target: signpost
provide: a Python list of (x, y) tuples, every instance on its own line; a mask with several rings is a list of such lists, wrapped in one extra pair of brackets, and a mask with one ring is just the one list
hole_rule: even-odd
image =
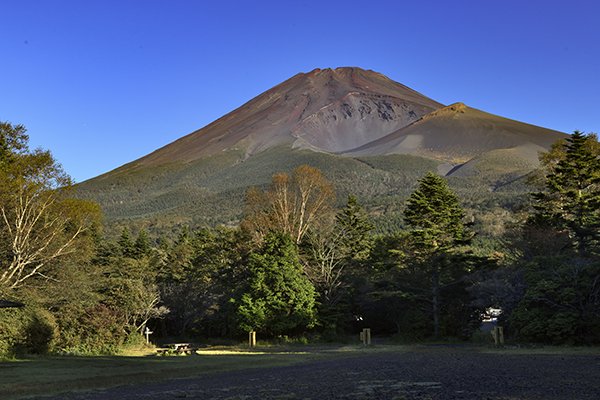
[(146, 343), (149, 344), (149, 337), (153, 332), (154, 331), (150, 331), (150, 329), (146, 326), (144, 334), (145, 334), (146, 338)]

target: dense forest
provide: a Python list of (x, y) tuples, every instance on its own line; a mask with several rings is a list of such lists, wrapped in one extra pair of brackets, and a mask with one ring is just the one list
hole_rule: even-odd
[(463, 202), (442, 177), (432, 172), (423, 176), (402, 207), (403, 226), (388, 233), (374, 226), (375, 217), (351, 194), (340, 208), (332, 183), (315, 167), (306, 165), (273, 175), (270, 187), (248, 189), (242, 220), (238, 227), (184, 227), (165, 236), (152, 236), (143, 229), (124, 229), (117, 237), (105, 236), (101, 212), (96, 203), (74, 198), (71, 180), (48, 151), (30, 149), (24, 126), (0, 123), (0, 300), (20, 307), (0, 308), (0, 356), (7, 357), (27, 353), (110, 354), (144, 343), (143, 332), (147, 326), (154, 332), (152, 340), (172, 338), (239, 340), (253, 330), (267, 340), (336, 341), (369, 326), (374, 333), (411, 341), (452, 338), (470, 340), (479, 328), (485, 311), (491, 307), (503, 310), (499, 320), (511, 341), (559, 344), (600, 344), (600, 148), (596, 136), (576, 132), (540, 156), (541, 169), (531, 176), (532, 191), (527, 206), (513, 210), (515, 223), (500, 232), (482, 232), (466, 217)]

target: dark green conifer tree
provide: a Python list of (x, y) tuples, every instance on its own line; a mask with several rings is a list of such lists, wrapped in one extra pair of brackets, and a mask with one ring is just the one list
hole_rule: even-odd
[(530, 222), (543, 223), (559, 230), (564, 230), (568, 233), (571, 243), (579, 255), (585, 256), (589, 251), (597, 251), (600, 238), (600, 150), (592, 135), (586, 135), (576, 130), (566, 141), (564, 145), (564, 154), (550, 170), (545, 179), (545, 190), (537, 193), (533, 194), (535, 214)]
[(120, 251), (122, 256), (130, 258), (134, 258), (135, 254), (135, 250), (134, 243), (131, 237), (131, 233), (127, 227), (125, 227), (122, 232), (117, 242)]
[(138, 259), (145, 256), (149, 255), (152, 246), (151, 245), (150, 240), (146, 231), (143, 229), (139, 231), (139, 232), (135, 242), (133, 246), (133, 255)]
[(467, 242), (471, 239), (472, 235), (464, 222), (464, 212), (457, 197), (451, 190), (443, 178), (433, 173), (429, 173), (419, 181), (419, 186), (409, 197), (404, 214), (405, 221), (411, 229), (411, 235), (421, 247), (424, 252), (428, 253), (432, 251), (445, 250)]
[(371, 223), (367, 214), (354, 195), (349, 195), (346, 206), (336, 214), (336, 227), (340, 232), (341, 244), (344, 248), (344, 252), (348, 260), (363, 260), (368, 257), (372, 244), (372, 239), (371, 232), (375, 226)]
[(532, 195), (534, 211), (523, 230), (521, 265), (526, 286), (525, 293), (509, 319), (512, 328), (522, 340), (560, 344), (596, 344), (600, 342), (600, 147), (594, 135), (586, 135), (577, 131), (563, 142), (554, 145), (549, 152), (541, 155), (541, 160), (547, 171), (544, 182), (544, 190)]
[(433, 323), (433, 336), (438, 337), (440, 333), (440, 327), (443, 302), (442, 289), (451, 285), (458, 286), (468, 271), (470, 263), (466, 259), (459, 257), (459, 249), (470, 241), (472, 234), (464, 221), (464, 212), (460, 205), (457, 197), (451, 190), (443, 178), (433, 173), (429, 173), (420, 180), (418, 188), (409, 197), (404, 214), (405, 220), (409, 227), (410, 257), (406, 258), (409, 264), (417, 264), (419, 269), (424, 270), (429, 279), (430, 300)]
[(287, 234), (271, 232), (267, 235), (261, 248), (249, 254), (248, 267), (248, 284), (241, 298), (237, 300), (238, 306), (237, 311), (240, 328), (245, 331), (255, 330), (270, 336), (299, 333), (313, 326), (316, 320), (315, 309), (315, 289), (303, 273), (299, 259), (297, 247)]

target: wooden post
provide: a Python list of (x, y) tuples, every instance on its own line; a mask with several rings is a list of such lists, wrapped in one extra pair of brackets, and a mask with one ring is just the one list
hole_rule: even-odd
[(498, 343), (498, 339), (497, 334), (496, 327), (493, 327), (490, 333), (494, 341), (494, 343), (497, 347)]
[(370, 345), (371, 343), (371, 333), (370, 328), (364, 328), (360, 334), (359, 336), (361, 341), (364, 346)]
[(503, 328), (504, 327), (500, 326), (498, 328), (497, 326), (498, 332), (499, 342), (501, 346), (504, 346), (504, 335)]
[(250, 331), (249, 334), (249, 347), (255, 347), (256, 345), (256, 331)]
[(492, 329), (491, 334), (494, 340), (495, 347), (500, 345), (503, 346), (505, 342), (504, 341), (504, 336), (503, 327), (501, 326), (497, 326)]

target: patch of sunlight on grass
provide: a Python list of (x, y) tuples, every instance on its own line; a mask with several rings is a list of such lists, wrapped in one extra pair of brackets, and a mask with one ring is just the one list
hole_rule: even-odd
[(134, 348), (130, 349), (125, 349), (119, 353), (119, 356), (130, 357), (143, 357), (152, 355), (156, 354), (156, 349), (152, 348)]

